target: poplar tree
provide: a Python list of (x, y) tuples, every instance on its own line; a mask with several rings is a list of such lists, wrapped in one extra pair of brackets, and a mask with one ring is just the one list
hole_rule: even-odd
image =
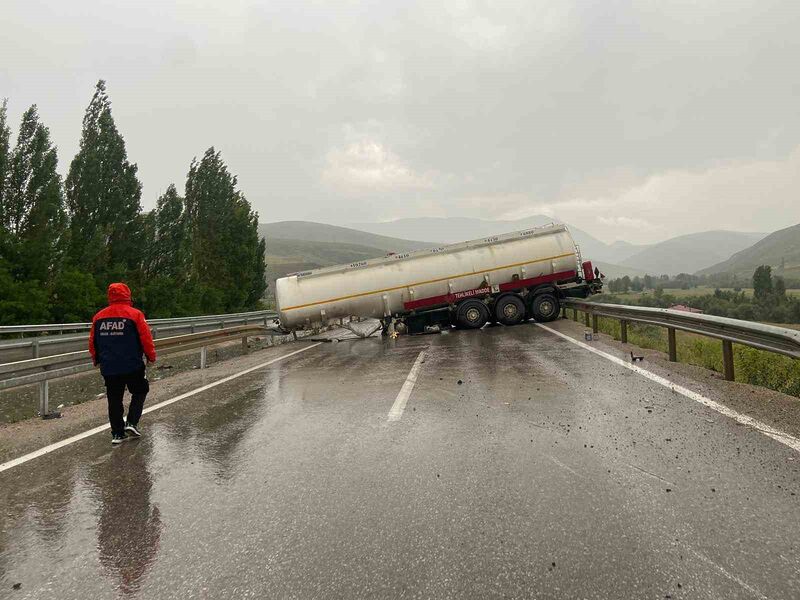
[(5, 190), (10, 160), (10, 129), (7, 123), (7, 99), (4, 99), (0, 105), (0, 244), (2, 244), (2, 237), (7, 230), (6, 226), (5, 211)]
[(141, 184), (137, 178), (137, 166), (128, 162), (125, 142), (117, 129), (111, 111), (111, 104), (104, 81), (100, 79), (84, 117), (79, 152), (72, 161), (66, 181), (66, 200), (71, 222), (70, 257), (75, 266), (90, 271), (102, 286), (112, 277), (120, 277), (140, 267), (142, 249)]
[(184, 199), (178, 193), (175, 187), (172, 183), (158, 199), (156, 208), (153, 214), (153, 250), (151, 258), (151, 273), (170, 278), (177, 283), (183, 283), (189, 278), (190, 260), (190, 248)]
[(13, 250), (12, 269), (18, 280), (37, 280), (44, 284), (50, 283), (58, 260), (66, 223), (61, 179), (57, 172), (57, 152), (50, 139), (49, 129), (39, 121), (36, 105), (32, 105), (23, 115), (16, 144), (11, 157), (3, 193), (5, 225), (10, 237)]
[(243, 194), (236, 189), (237, 179), (228, 170), (219, 153), (211, 146), (200, 161), (193, 160), (187, 177), (185, 197), (187, 221), (191, 238), (191, 280), (200, 286), (206, 309), (234, 311), (254, 307), (265, 290), (264, 242), (259, 239), (257, 228), (258, 218)]
[(6, 261), (9, 251), (8, 245), (9, 241), (8, 227), (6, 224), (6, 196), (5, 191), (8, 178), (8, 168), (11, 161), (10, 148), (9, 144), (11, 137), (11, 130), (8, 126), (8, 100), (5, 98), (0, 106), (0, 269), (7, 269), (8, 265)]

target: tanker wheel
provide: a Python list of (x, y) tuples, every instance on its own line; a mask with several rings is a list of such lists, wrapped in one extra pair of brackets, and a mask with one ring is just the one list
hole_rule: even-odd
[(485, 325), (489, 317), (489, 312), (485, 304), (477, 299), (463, 301), (457, 308), (455, 321), (458, 328), (467, 329), (479, 329)]
[(559, 314), (560, 304), (557, 298), (554, 295), (547, 293), (535, 295), (531, 301), (530, 312), (537, 322), (547, 322), (556, 320)]
[(495, 304), (495, 315), (498, 321), (504, 325), (509, 326), (518, 324), (525, 318), (525, 306), (523, 301), (516, 295), (510, 294), (500, 298)]

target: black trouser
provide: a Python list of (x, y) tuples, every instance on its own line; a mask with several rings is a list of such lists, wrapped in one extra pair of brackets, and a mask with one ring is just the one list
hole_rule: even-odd
[(109, 420), (113, 434), (120, 435), (124, 434), (125, 425), (123, 399), (125, 388), (129, 390), (132, 396), (127, 417), (127, 423), (136, 426), (141, 416), (145, 399), (149, 389), (149, 383), (146, 377), (144, 367), (142, 369), (132, 373), (104, 377), (107, 392)]

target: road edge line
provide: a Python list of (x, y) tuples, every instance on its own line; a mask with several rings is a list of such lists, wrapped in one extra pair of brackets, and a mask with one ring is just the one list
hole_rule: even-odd
[[(319, 346), (321, 342), (314, 344), (273, 359), (225, 377), (190, 391), (145, 408), (141, 414), (149, 413), (232, 380)], [(106, 424), (88, 430), (44, 447), (1, 464), (0, 465), (0, 473), (20, 465), (96, 434), (110, 429), (110, 425)]]
[(391, 422), (400, 420), (403, 414), (406, 405), (416, 383), (419, 371), (421, 368), (425, 354), (425, 350), (421, 350), (419, 354), (411, 368), (404, 383), (395, 400), (388, 414), (387, 420)]
[(618, 357), (593, 347), (572, 337), (540, 323), (536, 323), (537, 326), (550, 332), (574, 344), (636, 373), (650, 380), (674, 391), (744, 425), (748, 426), (800, 453), (800, 439), (782, 431), (754, 418), (738, 412), (699, 393), (679, 385), (652, 372), (627, 362)]

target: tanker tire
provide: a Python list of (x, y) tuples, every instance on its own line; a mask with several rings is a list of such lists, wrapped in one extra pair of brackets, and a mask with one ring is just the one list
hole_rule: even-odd
[(509, 326), (518, 324), (524, 320), (526, 311), (524, 303), (518, 296), (509, 294), (500, 298), (495, 304), (495, 316), (498, 322), (504, 325)]
[(458, 307), (456, 311), (456, 316), (455, 320), (457, 329), (479, 329), (485, 325), (489, 317), (489, 312), (485, 304), (477, 299), (463, 301)]
[(535, 295), (531, 302), (530, 313), (537, 322), (548, 322), (556, 320), (559, 316), (560, 304), (557, 298), (554, 295), (547, 293)]

